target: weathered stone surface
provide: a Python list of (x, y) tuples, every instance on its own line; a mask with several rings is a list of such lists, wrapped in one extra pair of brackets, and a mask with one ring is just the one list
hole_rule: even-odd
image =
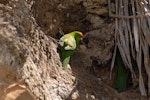
[(108, 0), (88, 0), (83, 2), (83, 6), (85, 7), (87, 12), (90, 13), (100, 15), (108, 15), (108, 8), (107, 10), (106, 6), (108, 2)]
[[(94, 12), (104, 7), (107, 9), (107, 0), (0, 0), (0, 9), (0, 100), (10, 99), (25, 100), (68, 100), (119, 100), (126, 100), (130, 99), (141, 100), (147, 100), (142, 98), (138, 92), (138, 90), (130, 90), (121, 95), (107, 85), (110, 84), (109, 77), (109, 67), (105, 66), (108, 62), (112, 55), (111, 49), (113, 45), (113, 25), (110, 24), (112, 20), (106, 14), (102, 13), (103, 14)], [(66, 71), (62, 70), (61, 65), (60, 58), (57, 49), (57, 44), (52, 40), (56, 40), (48, 37), (46, 34), (59, 38), (59, 29), (62, 29), (65, 33), (76, 30), (82, 31), (84, 34), (88, 31), (87, 35), (84, 41), (87, 42), (81, 44), (78, 49), (71, 58), (70, 67)], [(90, 70), (92, 66), (96, 66), (102, 73), (98, 72), (98, 76)], [(97, 69), (94, 71), (98, 71)]]
[[(0, 28), (0, 68), (3, 73), (1, 73), (0, 80), (1, 85), (0, 87), (2, 90), (6, 88), (11, 84), (14, 83), (21, 84), (25, 84), (28, 89), (32, 92), (35, 98), (35, 99), (46, 100), (61, 100), (67, 98), (67, 97), (70, 93), (74, 87), (73, 86), (75, 79), (74, 77), (69, 77), (71, 73), (62, 70), (61, 65), (59, 54), (57, 52), (57, 44), (55, 43), (42, 32), (38, 26), (36, 26), (36, 23), (34, 19), (35, 18), (29, 17), (33, 15), (31, 14), (30, 16), (25, 14), (30, 14), (29, 12), (28, 6), (24, 5), (27, 3), (23, 0), (18, 1), (20, 2), (16, 2), (16, 7), (17, 5), (18, 9), (14, 8), (11, 10), (6, 11), (0, 15), (0, 21), (1, 19)], [(20, 11), (25, 11), (23, 12)]]
[(104, 21), (104, 20), (97, 15), (88, 14), (86, 18), (91, 24), (90, 29), (100, 29), (98, 28), (103, 27)]
[[(92, 63), (98, 65), (102, 66), (106, 65), (110, 60), (112, 56), (112, 52), (114, 45), (114, 26), (113, 24), (107, 25), (109, 24), (104, 25), (106, 24), (103, 24), (103, 27), (107, 28), (105, 29), (103, 28), (91, 31), (86, 33), (85, 41), (86, 45), (86, 49), (83, 53), (86, 55), (88, 55), (88, 59), (90, 59), (94, 62)], [(110, 30), (107, 30), (108, 29)]]
[(108, 0), (84, 0), (83, 5), (86, 7), (96, 6), (105, 5), (108, 3)]
[(18, 83), (15, 83), (11, 84), (9, 86), (5, 87), (6, 88), (0, 91), (0, 97), (1, 95), (0, 100), (35, 100), (34, 96), (33, 95), (30, 91), (30, 90), (27, 89), (25, 85), (17, 84)]
[[(41, 21), (37, 19), (35, 20), (32, 14), (40, 14), (39, 12), (35, 12), (31, 13), (31, 8), (33, 12), (33, 6), (34, 2), (32, 0), (27, 2), (23, 0), (13, 1), (7, 2), (7, 6), (1, 5), (2, 10), (0, 17), (1, 24), (0, 25), (0, 67), (1, 71), (0, 76), (0, 84), (1, 94), (5, 96), (1, 99), (11, 97), (11, 95), (15, 95), (17, 93), (24, 93), (23, 91), (30, 92), (27, 94), (33, 98), (43, 100), (63, 100), (67, 98), (76, 99), (81, 98), (85, 99), (90, 98), (97, 98), (89, 92), (84, 91), (84, 95), (80, 92), (82, 88), (86, 88), (81, 86), (81, 89), (77, 90), (77, 83), (79, 79), (77, 77), (74, 73), (72, 68), (66, 71), (62, 70), (61, 65), (60, 59), (59, 55), (57, 51), (57, 44), (46, 35), (45, 34), (38, 25), (36, 21)], [(94, 16), (90, 15), (87, 19), (92, 23), (91, 28), (99, 28), (103, 22), (98, 16)], [(74, 10), (68, 10), (66, 17), (71, 20), (82, 19), (82, 16), (72, 16), (71, 14), (78, 11), (77, 6)], [(68, 7), (72, 6), (72, 4), (66, 5), (65, 1), (57, 5), (59, 6), (57, 10), (61, 12)], [(48, 22), (49, 18), (43, 17), (39, 17), (47, 23), (54, 24), (56, 28), (60, 28), (54, 22), (61, 22), (60, 20), (52, 20)], [(11, 87), (13, 83), (16, 88), (12, 91), (21, 91), (19, 92), (12, 92), (10, 93), (8, 88), (8, 91), (4, 92), (10, 85)], [(81, 47), (81, 52), (87, 49), (85, 46)], [(51, 12), (53, 14), (47, 13), (46, 16), (50, 16), (55, 13)], [(91, 66), (91, 64), (87, 63), (83, 61), (85, 65)], [(25, 87), (20, 90), (20, 85)], [(89, 58), (90, 56), (88, 54), (84, 54)], [(88, 59), (90, 63), (93, 60)], [(56, 14), (55, 16), (51, 16), (55, 18)], [(83, 75), (79, 77), (84, 77)], [(86, 72), (83, 73), (86, 75)], [(55, 33), (53, 30), (53, 34)], [(85, 57), (85, 61), (87, 60)], [(79, 80), (79, 84), (81, 84), (80, 82)], [(88, 83), (92, 83), (87, 81)], [(78, 64), (75, 65), (78, 66)], [(45, 10), (40, 10), (43, 11)], [(81, 13), (83, 12), (78, 12)]]

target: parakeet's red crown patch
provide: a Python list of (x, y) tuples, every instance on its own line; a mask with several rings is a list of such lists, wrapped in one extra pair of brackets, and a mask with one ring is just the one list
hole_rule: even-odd
[(84, 34), (82, 34), (81, 37), (84, 38)]

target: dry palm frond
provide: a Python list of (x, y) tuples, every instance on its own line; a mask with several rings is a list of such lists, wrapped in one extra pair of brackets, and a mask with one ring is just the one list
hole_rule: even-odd
[[(113, 57), (112, 61), (111, 70), (112, 71), (114, 64), (116, 53), (117, 52), (116, 48), (118, 48), (121, 55), (123, 61), (126, 67), (129, 68), (132, 74), (132, 78), (134, 79), (136, 77), (132, 63), (132, 59), (137, 62), (137, 66), (139, 73), (139, 88), (142, 96), (143, 95), (147, 95), (147, 90), (144, 83), (142, 73), (142, 69), (145, 68), (148, 78), (148, 95), (150, 95), (150, 59), (149, 55), (150, 37), (150, 0), (115, 0), (115, 7), (116, 14), (112, 14), (111, 11), (111, 9), (110, 0), (108, 0), (109, 6), (109, 13), (111, 17), (115, 17), (115, 48)], [(142, 66), (142, 61), (144, 61), (144, 66)], [(141, 59), (144, 58), (144, 60)]]

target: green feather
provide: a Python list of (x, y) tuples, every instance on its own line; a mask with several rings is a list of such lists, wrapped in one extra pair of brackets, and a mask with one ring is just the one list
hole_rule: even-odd
[[(63, 67), (64, 71), (66, 69), (68, 64), (69, 64), (71, 56), (75, 51), (79, 42), (80, 41), (83, 34), (82, 33), (78, 31), (76, 31), (66, 34), (60, 38), (60, 42), (63, 42), (64, 43), (62, 47), (61, 46), (61, 51), (62, 55), (61, 55)], [(67, 50), (65, 49), (68, 45), (70, 47), (71, 48)]]
[(67, 50), (67, 51), (63, 48), (65, 47), (64, 45), (61, 49), (62, 55), (62, 60), (63, 68), (65, 71), (70, 61), (70, 58), (73, 53), (73, 50)]
[(118, 53), (117, 56), (117, 72), (118, 70), (117, 74), (117, 78), (115, 82), (112, 87), (116, 89), (119, 93), (125, 91), (125, 90), (127, 86), (128, 79), (129, 75), (129, 70), (125, 68), (125, 67), (122, 60), (120, 53)]

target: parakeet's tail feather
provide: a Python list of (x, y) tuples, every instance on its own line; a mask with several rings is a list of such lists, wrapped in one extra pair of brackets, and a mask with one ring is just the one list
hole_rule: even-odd
[(122, 73), (122, 75), (118, 75), (117, 78), (117, 79), (115, 83), (115, 85), (114, 83), (112, 87), (118, 91), (119, 93), (125, 91), (126, 87), (127, 87), (127, 83), (128, 77), (129, 73), (128, 75), (129, 72), (124, 72), (124, 76)]
[(65, 50), (64, 48), (65, 46), (61, 48), (62, 56), (61, 54), (62, 61), (62, 65), (64, 70), (66, 70), (68, 65), (70, 61), (70, 58), (73, 52), (74, 51), (69, 50)]
[(122, 60), (120, 53), (118, 53), (117, 56), (117, 70), (118, 70), (116, 82), (114, 83), (112, 87), (116, 89), (118, 92), (122, 92), (125, 91), (125, 90), (127, 86), (128, 79), (129, 75), (129, 70), (125, 68), (125, 67)]
[(64, 58), (62, 62), (63, 62), (63, 69), (66, 70), (70, 60), (70, 56), (69, 56), (65, 58)]

